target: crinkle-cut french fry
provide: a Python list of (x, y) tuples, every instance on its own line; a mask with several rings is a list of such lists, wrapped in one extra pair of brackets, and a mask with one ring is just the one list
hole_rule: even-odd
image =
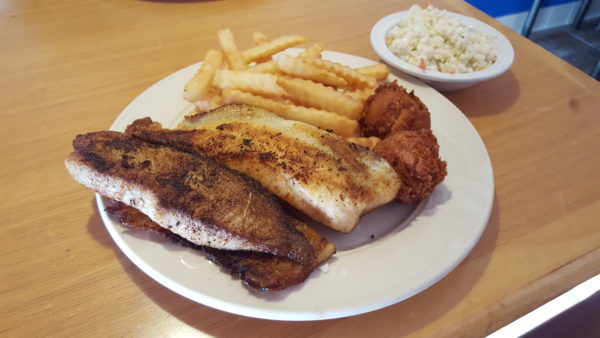
[(188, 116), (199, 113), (206, 113), (223, 105), (223, 101), (221, 96), (217, 93), (211, 93), (207, 99), (199, 101), (194, 102), (195, 110), (186, 115)]
[(374, 65), (365, 67), (357, 68), (356, 70), (363, 74), (367, 75), (368, 76), (373, 77), (378, 81), (385, 81), (390, 74), (390, 70), (389, 69), (385, 64), (380, 63)]
[(223, 59), (223, 54), (220, 50), (209, 49), (199, 69), (187, 83), (184, 88), (184, 99), (188, 101), (193, 102), (205, 99), (206, 96), (210, 90), (212, 79), (216, 70), (222, 67)]
[(305, 37), (294, 35), (290, 35), (286, 36), (283, 36), (271, 41), (261, 45), (253, 47), (242, 52), (244, 60), (248, 63), (264, 59), (273, 55), (290, 47), (297, 45), (306, 41), (307, 40)]
[(318, 127), (325, 130), (329, 130), (343, 137), (348, 137), (357, 135), (358, 131), (358, 122), (328, 111), (289, 104), (270, 99), (233, 89), (224, 89), (222, 95), (225, 104), (236, 103), (240, 103), (254, 105), (270, 111), (286, 119), (304, 122)]
[(303, 61), (303, 59), (296, 58), (286, 55), (279, 55), (276, 60), (279, 69), (284, 73), (323, 84), (339, 87), (347, 87), (347, 81), (333, 73), (328, 71), (308, 64)]
[(348, 96), (354, 99), (363, 103), (364, 104), (369, 97), (373, 94), (374, 94), (375, 88), (367, 87), (363, 88), (362, 88), (355, 90), (344, 90), (343, 93)]
[(332, 61), (321, 59), (314, 58), (316, 59), (304, 59), (305, 62), (309, 64), (323, 69), (333, 73), (343, 78), (350, 84), (359, 86), (364, 87), (376, 87), (376, 82), (375, 78), (367, 76), (351, 68), (341, 64)]
[[(253, 35), (253, 41), (255, 46), (259, 46), (267, 44), (270, 40), (268, 37), (261, 32), (254, 32)], [(268, 61), (272, 59), (272, 58), (271, 54), (269, 56), (255, 60), (256, 63), (260, 63)]]
[(374, 148), (381, 139), (377, 137), (373, 136), (369, 137), (350, 137), (346, 138), (346, 140), (368, 148), (372, 150), (374, 149)]
[(217, 32), (219, 43), (224, 53), (230, 68), (236, 70), (241, 70), (247, 68), (247, 64), (244, 59), (235, 42), (233, 34), (230, 28), (225, 28), (227, 29), (222, 29)]
[(247, 69), (248, 72), (261, 73), (267, 73), (276, 74), (279, 70), (277, 64), (275, 60), (272, 60), (261, 63), (259, 63)]
[(359, 125), (356, 120), (352, 120), (340, 115), (328, 111), (296, 105), (287, 105), (283, 118), (301, 121), (318, 127), (325, 130), (329, 130), (338, 135), (344, 137), (354, 136), (358, 135)]
[(301, 105), (325, 110), (333, 112), (354, 120), (360, 119), (363, 106), (362, 102), (356, 100), (330, 87), (308, 80), (283, 76), (279, 76), (277, 80), (278, 84), (282, 87), (290, 98)]
[(285, 103), (280, 102), (270, 99), (248, 93), (235, 89), (224, 89), (222, 92), (222, 96), (225, 104), (233, 104), (233, 103), (254, 105), (260, 107), (278, 114), (278, 112), (284, 110)]
[(321, 58), (321, 54), (323, 50), (323, 49), (322, 45), (318, 44), (313, 45), (307, 48), (298, 55), (298, 57), (304, 58), (308, 59)]
[(253, 41), (256, 47), (267, 43), (270, 41), (264, 33), (258, 31), (253, 33)]
[(192, 115), (198, 113), (204, 113), (208, 112), (213, 109), (211, 105), (210, 101), (206, 100), (200, 100), (202, 101), (197, 101), (194, 103), (195, 109), (196, 110), (192, 111), (188, 114), (186, 115)]
[(271, 97), (282, 96), (286, 94), (285, 90), (277, 83), (277, 76), (266, 73), (257, 73), (244, 71), (222, 70), (217, 70), (213, 78), (213, 86), (214, 86), (220, 89), (232, 88), (237, 89), (255, 94)]

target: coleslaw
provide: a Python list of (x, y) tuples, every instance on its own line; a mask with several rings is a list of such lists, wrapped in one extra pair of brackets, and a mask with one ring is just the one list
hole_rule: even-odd
[(498, 54), (498, 49), (490, 37), (461, 23), (458, 18), (449, 14), (445, 10), (437, 9), (430, 5), (425, 8), (414, 5), (409, 10), (409, 14), (407, 18), (393, 27), (385, 38), (386, 44), (391, 51), (402, 60), (422, 69), (447, 73), (470, 73), (487, 68), (497, 60)]

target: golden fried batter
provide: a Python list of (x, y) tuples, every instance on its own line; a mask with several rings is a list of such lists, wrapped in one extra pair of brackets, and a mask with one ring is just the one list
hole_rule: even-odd
[(439, 146), (436, 138), (429, 129), (422, 129), (418, 131), (402, 131), (394, 133), (381, 141), (375, 146), (374, 151), (380, 156), (386, 159), (394, 168), (400, 177), (402, 184), (397, 196), (397, 200), (406, 203), (412, 203), (426, 198), (433, 192), (435, 187), (447, 176), (446, 162), (440, 159), (439, 154)]
[(363, 116), (361, 123), (364, 136), (376, 136), (382, 138), (397, 131), (426, 129), (430, 129), (430, 115), (428, 109), (414, 93), (413, 91), (409, 92), (395, 82), (381, 84), (375, 91), (375, 93), (368, 98), (365, 104)]

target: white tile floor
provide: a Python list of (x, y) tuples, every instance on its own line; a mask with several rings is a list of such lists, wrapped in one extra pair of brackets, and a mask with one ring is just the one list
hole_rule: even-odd
[(524, 334), (572, 306), (585, 299), (600, 289), (600, 275), (598, 275), (577, 286), (571, 290), (531, 312), (521, 318), (491, 334), (486, 338), (497, 338), (518, 337)]

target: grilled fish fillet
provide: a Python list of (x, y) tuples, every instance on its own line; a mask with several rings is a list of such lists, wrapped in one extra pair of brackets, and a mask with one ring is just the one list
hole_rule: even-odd
[(148, 118), (135, 121), (126, 131), (139, 138), (153, 142), (174, 146), (180, 149), (206, 155), (257, 180), (267, 189), (313, 219), (336, 230), (347, 233), (352, 231), (364, 213), (393, 200), (400, 186), (400, 179), (389, 163), (368, 149), (346, 141), (337, 136), (305, 123), (283, 119), (263, 109), (245, 105), (228, 105), (201, 116), (183, 125), (191, 130), (166, 130)]
[(200, 250), (212, 261), (226, 270), (232, 275), (241, 279), (246, 286), (263, 291), (284, 289), (289, 286), (303, 282), (310, 274), (316, 268), (334, 254), (336, 250), (334, 245), (304, 224), (294, 220), (294, 225), (306, 237), (316, 253), (316, 259), (312, 265), (303, 265), (286, 258), (263, 253), (244, 251), (229, 251), (196, 245), (153, 222), (150, 218), (134, 208), (119, 202), (109, 206), (106, 210), (117, 217), (122, 225), (132, 229), (149, 230), (159, 233), (172, 240), (185, 246)]
[(251, 250), (286, 257), (306, 265), (314, 265), (315, 257), (314, 250), (308, 241), (284, 213), (277, 200), (254, 180), (225, 167), (204, 156), (183, 152), (167, 146), (149, 143), (118, 132), (102, 131), (77, 136), (73, 142), (74, 152), (66, 159), (66, 167), (75, 180), (105, 197), (126, 203), (138, 209), (160, 225), (196, 244), (230, 250)]

